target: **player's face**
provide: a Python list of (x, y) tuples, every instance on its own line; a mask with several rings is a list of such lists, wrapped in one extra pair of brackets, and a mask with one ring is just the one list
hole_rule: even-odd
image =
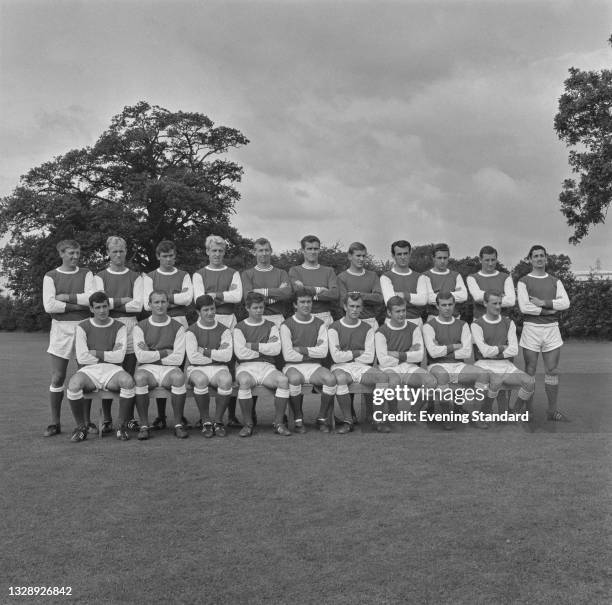
[(494, 273), (496, 269), (497, 259), (497, 254), (483, 254), (481, 261), (481, 268), (483, 273)]
[(169, 303), (167, 297), (163, 294), (151, 294), (150, 305), (153, 317), (161, 317), (166, 315)]
[(74, 269), (78, 266), (78, 262), (80, 257), (80, 248), (65, 248), (64, 251), (60, 253), (60, 258), (62, 259), (62, 263), (64, 267), (69, 267), (70, 269)]
[(248, 308), (249, 318), (258, 323), (260, 322), (263, 316), (265, 306), (263, 302), (255, 302)]
[(319, 255), (320, 249), (320, 244), (317, 242), (307, 242), (303, 249), (303, 254), (306, 261), (312, 263), (317, 263)]
[(396, 326), (399, 326), (404, 324), (406, 317), (406, 305), (393, 305), (388, 313), (392, 324)]
[(299, 319), (308, 319), (311, 313), (312, 307), (312, 298), (307, 296), (299, 297), (294, 304), (294, 308)]
[(157, 257), (159, 262), (159, 266), (162, 271), (170, 271), (174, 268), (176, 260), (176, 251), (173, 250), (169, 252), (161, 252), (157, 254)]
[(446, 270), (448, 266), (449, 253), (445, 251), (439, 251), (435, 253), (434, 259), (434, 268), (440, 271)]
[(103, 301), (105, 302), (94, 303), (90, 307), (90, 309), (93, 314), (96, 321), (102, 323), (106, 322), (109, 316), (109, 305), (108, 301)]
[(394, 259), (397, 266), (401, 268), (408, 268), (409, 266), (411, 253), (409, 248), (405, 247), (400, 247), (396, 246), (394, 253)]
[(213, 266), (219, 266), (223, 265), (223, 261), (225, 253), (225, 247), (221, 245), (217, 244), (212, 244), (207, 250), (207, 254), (209, 258), (210, 264)]
[(202, 306), (199, 313), (201, 322), (205, 325), (213, 325), (215, 321), (216, 308), (215, 305), (211, 305), (207, 306)]
[(449, 320), (452, 318), (455, 306), (455, 301), (451, 298), (447, 299), (443, 299), (439, 300), (436, 304), (440, 315), (444, 320)]
[(256, 260), (257, 264), (263, 267), (270, 265), (272, 252), (271, 248), (268, 244), (260, 245), (255, 244), (254, 253)]
[(546, 265), (546, 252), (542, 249), (537, 249), (532, 252), (530, 257), (530, 261), (533, 268), (537, 268), (544, 269)]
[(121, 244), (116, 245), (111, 245), (107, 250), (109, 258), (112, 264), (120, 267), (125, 265), (126, 255), (126, 248)]
[(367, 251), (357, 250), (352, 254), (348, 255), (350, 264), (352, 268), (359, 270), (363, 269), (365, 263)]
[(500, 315), (502, 306), (502, 302), (501, 297), (491, 295), (485, 305), (486, 310), (489, 315), (496, 317)]
[(350, 320), (354, 321), (359, 319), (361, 312), (363, 308), (363, 302), (361, 299), (357, 300), (353, 300), (349, 298), (344, 306), (346, 317)]

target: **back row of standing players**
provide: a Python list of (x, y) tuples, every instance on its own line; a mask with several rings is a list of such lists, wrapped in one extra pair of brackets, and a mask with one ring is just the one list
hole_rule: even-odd
[[(78, 242), (66, 240), (57, 245), (63, 265), (45, 275), (43, 287), (44, 308), (52, 317), (49, 351), (53, 367), (50, 390), (51, 422), (44, 435), (51, 436), (60, 433), (60, 411), (68, 362), (74, 352), (78, 324), (86, 320), (95, 327), (97, 318), (88, 319), (93, 308), (89, 301), (92, 292), (106, 292), (110, 317), (126, 326), (124, 366), (127, 375), (134, 375), (137, 361), (144, 366), (152, 355), (142, 354), (137, 343), (144, 343), (142, 325), (134, 330), (141, 310), (156, 312), (151, 306), (152, 293), (167, 292), (166, 314), (187, 329), (186, 309), (205, 294), (214, 302), (214, 322), (232, 331), (237, 326), (235, 307), (251, 292), (262, 296), (264, 317), (278, 327), (285, 321), (284, 311), (295, 292), (311, 295), (307, 314), (299, 312), (299, 299), (293, 304), (298, 326), (305, 315), (316, 317), (326, 328), (332, 324), (332, 309), (341, 300), (347, 316), (335, 324), (336, 328), (350, 324), (349, 300), (360, 300), (358, 324), (365, 324), (377, 331), (376, 315), (382, 303), (387, 305), (386, 331), (408, 326), (411, 333), (406, 351), (388, 350), (397, 374), (405, 384), (414, 368), (402, 366), (423, 353), (410, 355), (411, 348), (418, 352), (420, 332), (432, 346), (427, 348), (429, 367), (438, 384), (469, 381), (481, 385), (482, 372), (462, 361), (471, 355), (470, 329), (455, 316), (455, 304), (467, 301), (469, 289), (475, 305), (472, 333), (484, 367), (486, 360), (497, 362), (496, 374), (513, 374), (511, 359), (517, 353), (515, 325), (499, 311), (513, 307), (517, 299), (524, 318), (524, 329), (521, 338), (527, 375), (534, 377), (539, 353), (543, 356), (549, 420), (565, 420), (565, 416), (557, 409), (559, 352), (562, 344), (557, 321), (558, 312), (569, 307), (569, 300), (561, 282), (546, 272), (546, 250), (537, 244), (528, 252), (533, 271), (518, 282), (516, 294), (510, 275), (496, 270), (497, 250), (487, 245), (480, 250), (481, 270), (467, 278), (467, 288), (460, 274), (447, 268), (451, 250), (445, 243), (433, 247), (433, 268), (422, 274), (409, 269), (411, 246), (406, 240), (394, 241), (390, 249), (396, 264), (380, 278), (364, 268), (367, 252), (365, 245), (356, 242), (348, 248), (349, 268), (337, 276), (331, 267), (319, 265), (320, 240), (315, 236), (305, 236), (301, 241), (304, 262), (286, 272), (271, 265), (271, 243), (262, 237), (254, 243), (255, 266), (240, 274), (224, 264), (226, 242), (214, 234), (205, 240), (209, 264), (192, 275), (175, 267), (176, 249), (171, 241), (162, 241), (156, 248), (159, 269), (143, 275), (126, 268), (127, 243), (120, 237), (110, 237), (107, 242), (109, 266), (96, 275), (78, 265), (80, 250)], [(337, 390), (341, 407), (348, 384), (363, 377), (348, 367), (347, 376), (338, 381), (316, 375), (324, 393), (319, 419), (326, 418), (325, 411)], [(69, 390), (70, 403), (78, 401), (77, 428), (97, 432), (81, 389)], [(283, 370), (290, 379), (290, 399), (298, 398), (292, 369), (301, 374), (302, 382), (313, 381), (306, 366), (313, 352), (304, 347), (303, 360), (294, 359), (298, 367)], [(155, 378), (133, 388), (121, 388), (126, 400), (164, 378), (150, 371)], [(117, 357), (89, 348), (84, 342), (86, 352), (95, 354), (84, 365), (107, 361)], [(533, 393), (533, 378), (517, 382), (527, 406)], [(128, 406), (124, 406), (122, 427), (139, 428), (134, 419), (127, 422)], [(165, 424), (163, 403), (158, 400), (158, 417), (152, 426)], [(86, 381), (85, 387), (109, 388), (108, 382)], [(209, 433), (225, 433), (219, 417)], [(345, 432), (352, 430), (352, 414), (345, 412)], [(276, 415), (275, 430), (281, 434), (288, 433)], [(411, 384), (430, 384), (422, 377), (414, 376)], [(356, 362), (359, 356), (340, 356), (347, 363)], [(252, 422), (247, 417), (244, 434), (252, 432)], [(161, 356), (157, 354), (155, 365), (164, 366)], [(205, 387), (196, 387), (193, 394), (197, 397)], [(402, 309), (393, 319), (394, 304)], [(176, 423), (175, 434), (186, 435)], [(426, 313), (430, 321), (423, 327), (422, 318)], [(230, 409), (230, 424), (238, 421)], [(294, 411), (301, 420), (301, 403)], [(358, 345), (356, 352), (367, 349)], [(441, 342), (450, 338), (458, 342)]]

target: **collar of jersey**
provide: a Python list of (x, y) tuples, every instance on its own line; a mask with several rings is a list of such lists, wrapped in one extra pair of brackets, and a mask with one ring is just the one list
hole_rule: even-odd
[(478, 275), (480, 275), (486, 277), (491, 277), (499, 275), (499, 271), (497, 270), (494, 271), (494, 273), (486, 274), (482, 272), (482, 270), (480, 270), (479, 272), (478, 270)]
[(163, 271), (159, 268), (156, 269), (157, 272), (163, 275), (173, 275), (177, 273), (178, 271), (179, 270), (175, 267), (172, 268), (174, 269), (170, 272), (167, 272)]
[(204, 268), (211, 271), (222, 271), (228, 268), (224, 264), (222, 267), (218, 268), (214, 268), (209, 265)]
[(256, 327), (261, 326), (266, 322), (265, 318), (262, 318), (261, 322), (257, 323), (252, 323), (250, 322), (248, 317), (244, 320), (245, 324), (246, 324), (252, 327)]
[(170, 316), (168, 316), (166, 321), (164, 322), (157, 322), (153, 321), (153, 316), (149, 317), (149, 322), (151, 325), (158, 326), (164, 326), (169, 325), (172, 320)]
[(349, 274), (355, 276), (364, 276), (366, 273), (365, 267), (364, 270), (363, 268), (361, 273), (356, 273), (349, 268), (345, 271)]
[(114, 320), (110, 317), (108, 318), (112, 320), (109, 323), (105, 324), (99, 324), (94, 321), (94, 318), (90, 318), (89, 320), (91, 325), (95, 326), (93, 327), (104, 328), (109, 327), (113, 324)]
[(409, 268), (409, 271), (406, 273), (401, 273), (397, 271), (395, 267), (392, 267), (391, 272), (401, 276), (411, 275), (413, 273), (412, 269)]
[(430, 271), (437, 275), (446, 275), (450, 273), (450, 269), (447, 268), (445, 271), (439, 271), (434, 268), (430, 269)]
[(550, 274), (546, 273), (543, 275), (535, 275), (531, 273), (530, 272), (527, 276), (538, 279), (542, 279), (548, 277), (549, 275)]
[(206, 326), (201, 323), (199, 318), (197, 321), (197, 325), (202, 329), (207, 330), (211, 330), (217, 327), (218, 323), (215, 319), (214, 325), (210, 326)]
[(61, 269), (61, 267), (58, 267), (56, 270), (61, 273), (64, 274), (70, 275), (78, 273), (80, 269), (81, 268), (77, 266), (74, 271), (66, 271)]
[(127, 267), (124, 267), (124, 270), (119, 272), (111, 270), (109, 266), (107, 269), (106, 269), (108, 273), (115, 275), (122, 275), (130, 271), (129, 270)]
[(254, 269), (261, 272), (268, 272), (273, 270), (275, 268), (271, 265), (264, 269), (260, 268), (256, 265), (255, 264)]
[(293, 319), (298, 323), (303, 325), (312, 323), (312, 322), (314, 319), (314, 315), (311, 314), (311, 316), (310, 320), (306, 321), (304, 321), (297, 319), (296, 315), (294, 313)]
[(407, 319), (404, 320), (404, 322), (403, 326), (399, 327), (395, 327), (391, 325), (390, 319), (386, 319), (388, 320), (385, 320), (385, 323), (389, 329), (398, 331), (401, 330), (405, 329), (408, 323)]
[(318, 263), (315, 267), (307, 266), (304, 264), (302, 264), (301, 267), (306, 269), (309, 270), (315, 270), (320, 268), (322, 266), (319, 264)]
[(355, 328), (360, 326), (362, 322), (359, 318), (358, 322), (355, 324), (348, 324), (344, 322), (345, 318), (341, 318), (340, 321), (340, 322), (344, 327), (349, 328)]
[(486, 314), (482, 316), (482, 320), (491, 325), (495, 325), (501, 322), (502, 319), (501, 314), (498, 318), (497, 321), (491, 321), (486, 318)]
[(453, 324), (456, 320), (456, 319), (454, 316), (451, 321), (441, 321), (437, 315), (434, 319), (440, 324), (443, 325), (449, 325)]

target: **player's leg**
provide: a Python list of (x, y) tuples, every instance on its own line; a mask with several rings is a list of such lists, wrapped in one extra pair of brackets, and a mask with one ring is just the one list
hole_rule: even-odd
[(303, 404), (302, 385), (304, 384), (305, 380), (304, 376), (295, 368), (289, 368), (284, 372), (288, 379), (290, 395), (289, 402), (294, 415), (294, 432), (301, 434), (305, 433), (306, 429), (303, 423)]
[(84, 410), (84, 391), (91, 391), (95, 390), (96, 386), (92, 379), (84, 373), (79, 371), (70, 378), (67, 391), (67, 396), (76, 426), (72, 434), (71, 442), (79, 442), (85, 440), (88, 433)]
[(53, 436), (61, 432), (61, 426), (60, 422), (61, 408), (64, 392), (64, 384), (69, 360), (50, 353), (51, 367), (51, 383), (49, 388), (51, 423), (44, 433), (44, 437)]
[(353, 429), (353, 415), (351, 398), (349, 392), (349, 386), (353, 381), (352, 376), (347, 372), (341, 369), (337, 368), (332, 372), (337, 381), (336, 396), (342, 417), (342, 424), (337, 431), (338, 434), (345, 434), (350, 433)]
[(157, 381), (154, 375), (146, 369), (138, 368), (135, 372), (134, 376), (135, 388), (135, 404), (140, 420), (140, 427), (138, 435), (138, 440), (146, 440), (150, 438), (148, 418), (149, 398), (149, 389), (157, 386)]
[(251, 389), (257, 384), (256, 379), (247, 371), (241, 370), (236, 376), (236, 381), (238, 384), (238, 401), (240, 408), (243, 421), (243, 426), (239, 434), (240, 437), (248, 437), (252, 436), (254, 423), (253, 418), (253, 397)]
[(171, 391), (171, 403), (173, 411), (174, 427), (174, 433), (177, 438), (182, 439), (188, 438), (189, 434), (183, 424), (183, 417), (186, 398), (186, 390), (185, 377), (182, 371), (178, 367), (173, 369), (165, 375), (160, 385), (166, 388), (170, 387)]
[[(482, 399), (479, 411), (486, 414), (491, 413), (496, 394), (496, 392), (489, 390), (490, 374), (486, 369), (466, 363), (458, 374), (457, 383), (461, 385), (467, 385), (472, 386), (476, 392)], [(490, 428), (487, 422), (478, 420), (475, 424), (476, 428), (485, 429)], [(455, 402), (455, 406), (458, 413), (464, 413), (464, 403)]]
[(188, 369), (188, 381), (193, 387), (194, 397), (199, 413), (202, 424), (202, 435), (208, 439), (214, 436), (213, 424), (211, 419), (210, 410), (209, 379), (205, 372), (195, 367)]
[[(448, 415), (451, 411), (451, 403), (446, 399), (445, 394), (449, 392), (451, 380), (451, 377), (445, 368), (441, 364), (437, 364), (430, 367), (429, 372), (435, 379), (441, 394), (441, 396), (433, 399), (432, 401), (428, 401), (427, 411), (431, 412), (435, 411), (435, 405), (437, 402), (441, 410), (444, 415)], [(443, 425), (444, 430), (454, 430), (454, 424), (443, 416), (442, 427)]]
[[(505, 373), (502, 378), (501, 387), (519, 387), (517, 398), (514, 408), (516, 410), (520, 410), (526, 407), (527, 403), (533, 396), (535, 388), (535, 377), (531, 376), (525, 372), (521, 371), (518, 370)], [(496, 386), (497, 380), (492, 379), (489, 387), (493, 390)]]
[(232, 393), (233, 379), (228, 369), (224, 368), (216, 373), (211, 379), (210, 384), (217, 388), (217, 395), (215, 399), (215, 414), (214, 431), (216, 436), (224, 438), (227, 434), (226, 429), (223, 423), (223, 416), (228, 407)]
[(285, 415), (290, 396), (289, 383), (289, 379), (281, 371), (275, 370), (263, 379), (262, 384), (268, 388), (275, 388), (274, 407), (275, 409), (273, 427), (274, 433), (283, 436), (290, 436), (291, 434), (285, 423)]
[[(126, 353), (124, 360), (122, 364), (123, 369), (131, 376), (133, 377), (136, 369), (137, 361), (135, 353)], [(128, 415), (129, 419), (127, 425), (128, 429), (132, 431), (138, 431), (140, 427), (138, 422), (135, 417), (135, 410), (133, 407)], [(134, 402), (135, 405), (135, 399)]]
[(548, 402), (547, 419), (553, 421), (568, 421), (568, 417), (557, 409), (557, 405), (559, 386), (559, 373), (558, 368), (560, 357), (561, 347), (548, 351), (542, 353), (543, 362), (545, 370), (545, 375), (544, 379), (545, 385), (545, 391)]
[(128, 421), (132, 418), (135, 402), (135, 383), (133, 377), (127, 371), (122, 370), (112, 376), (105, 386), (106, 390), (113, 391), (119, 391), (120, 397), (118, 415), (118, 427), (116, 433), (117, 439), (124, 441), (129, 440), (128, 429)]
[[(529, 375), (535, 378), (538, 361), (539, 351), (529, 349), (524, 346), (523, 341), (523, 337), (521, 337), (521, 343), (523, 347), (523, 355), (525, 367), (525, 372)], [(533, 424), (535, 420), (534, 409), (534, 395), (525, 402), (525, 409), (529, 414), (529, 419), (527, 427), (533, 430)], [(517, 408), (516, 412), (520, 412), (522, 410)], [(525, 326), (523, 332), (524, 332), (526, 328)]]
[(335, 377), (329, 369), (320, 366), (310, 377), (310, 382), (314, 385), (322, 387), (321, 400), (320, 408), (318, 417), (316, 421), (320, 431), (326, 433), (330, 433), (330, 416), (333, 417), (333, 408), (337, 385)]
[[(385, 388), (389, 381), (389, 374), (386, 373), (376, 368), (371, 368), (361, 376), (360, 383), (365, 386), (374, 387), (379, 386)], [(365, 405), (365, 422), (371, 424), (373, 423), (373, 415), (374, 411), (373, 396), (370, 392), (364, 395)]]

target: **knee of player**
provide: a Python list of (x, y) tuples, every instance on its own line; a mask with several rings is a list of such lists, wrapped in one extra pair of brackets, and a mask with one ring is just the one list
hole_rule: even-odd
[(289, 384), (295, 386), (299, 386), (303, 384), (303, 382), (302, 378), (299, 374), (295, 373), (293, 373), (288, 376), (288, 380)]
[(198, 388), (203, 388), (207, 386), (209, 382), (207, 376), (201, 372), (197, 371), (193, 371), (189, 376), (189, 383)]
[(503, 384), (503, 376), (501, 376), (496, 374), (492, 374), (489, 376), (489, 380), (488, 382), (491, 389), (491, 390), (495, 391), (499, 391)]
[(337, 385), (345, 385), (349, 384), (349, 378), (347, 374), (343, 372), (339, 372), (333, 374), (335, 377)]
[(170, 373), (170, 377), (172, 384), (172, 386), (181, 386), (184, 384), (185, 380), (183, 373), (180, 370), (176, 369)]
[(129, 389), (135, 387), (135, 382), (131, 375), (126, 372), (121, 372), (118, 376), (118, 383), (120, 388)]
[(436, 378), (436, 377), (429, 373), (426, 373), (423, 378), (423, 386), (427, 388), (434, 388), (437, 386), (438, 382)]
[(237, 376), (237, 381), (239, 388), (246, 389), (250, 388), (251, 386), (251, 379), (249, 375), (243, 372)]
[(68, 389), (72, 391), (77, 391), (82, 389), (83, 387), (82, 380), (81, 382), (81, 378), (77, 373), (71, 377), (68, 383)]
[(560, 373), (557, 367), (556, 366), (553, 368), (545, 368), (545, 376), (556, 377), (558, 380)]
[(56, 387), (60, 387), (64, 384), (66, 376), (65, 371), (64, 373), (57, 371), (53, 371), (51, 375), (51, 382), (52, 386)]
[(528, 391), (531, 392), (535, 389), (535, 377), (527, 374), (524, 375), (522, 384), (523, 388)]
[(148, 386), (148, 381), (146, 373), (137, 371), (134, 376), (134, 381), (136, 386)]
[(323, 386), (327, 386), (332, 387), (337, 385), (337, 381), (335, 375), (328, 371), (323, 374), (321, 378)]
[(283, 389), (288, 389), (289, 387), (289, 379), (284, 375), (283, 375), (278, 378), (277, 385), (277, 387)]
[(226, 390), (232, 387), (232, 378), (230, 374), (226, 372), (225, 372), (218, 377), (218, 387), (222, 389)]

